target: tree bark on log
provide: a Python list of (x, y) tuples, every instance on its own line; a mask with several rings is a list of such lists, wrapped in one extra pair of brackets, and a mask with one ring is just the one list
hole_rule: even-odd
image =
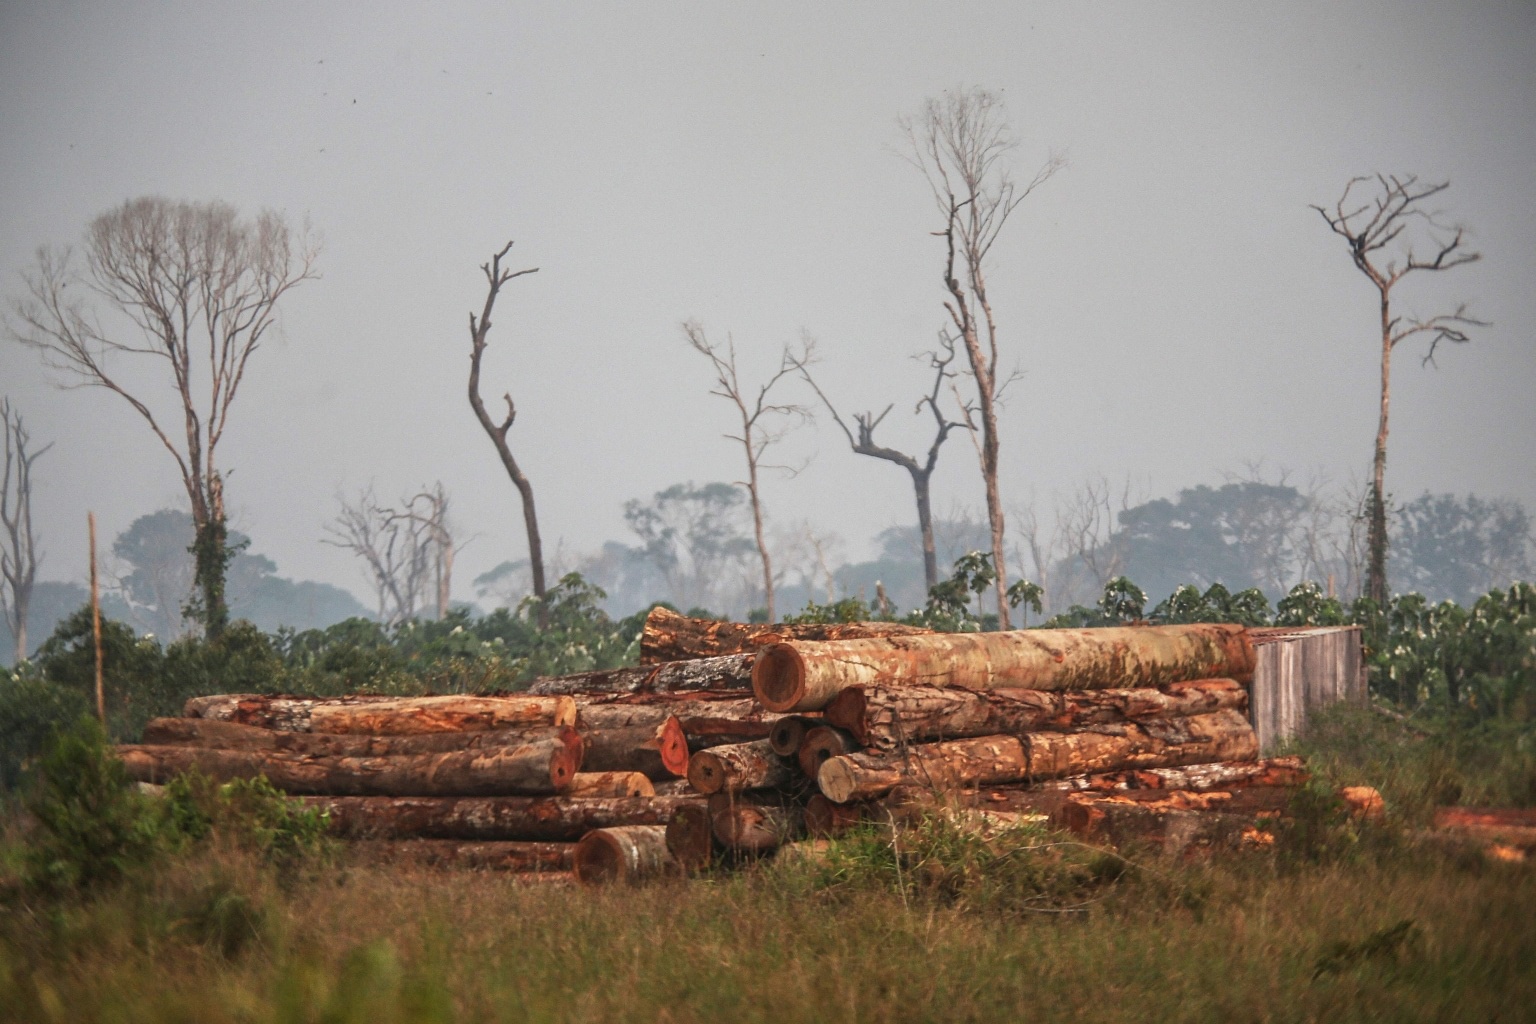
[(660, 693), (700, 691), (746, 691), (751, 689), (753, 654), (735, 654), (718, 657), (637, 667), (629, 667), (534, 680), (527, 692), (533, 695)]
[(791, 800), (767, 796), (752, 798), (738, 792), (718, 792), (710, 797), (708, 806), (713, 836), (722, 846), (735, 851), (760, 853), (770, 851), (805, 835), (804, 808)]
[(766, 739), (747, 743), (724, 745), (697, 752), (690, 757), (687, 774), (690, 785), (699, 793), (710, 794), (781, 786), (791, 781), (794, 774), (790, 762), (773, 753), (770, 743)]
[(827, 725), (820, 725), (808, 732), (796, 755), (797, 764), (807, 779), (816, 780), (820, 765), (832, 757), (857, 751), (860, 747), (846, 731)]
[(1003, 688), (1062, 690), (1155, 687), (1188, 680), (1228, 678), (1244, 681), (1252, 677), (1254, 653), (1242, 627), (1216, 624), (990, 632), (822, 642), (802, 641), (773, 643), (760, 650), (753, 668), (753, 692), (769, 710), (784, 712), (822, 709), (849, 686), (923, 685), (984, 690)]
[(120, 746), (117, 750), (133, 780), (161, 784), (174, 776), (195, 769), (219, 781), (263, 775), (280, 791), (296, 794), (435, 796), (460, 795), (556, 794), (568, 788), (581, 765), (582, 743), (574, 730), (566, 729), (562, 735), (492, 749), (380, 757), (313, 756), (279, 751), (251, 751), (172, 746)]
[(598, 772), (638, 772), (653, 780), (664, 780), (686, 775), (689, 753), (687, 739), (676, 719), (666, 715), (653, 725), (649, 724), (614, 728), (585, 729), (580, 732), (587, 746), (583, 768)]
[(341, 836), (367, 838), (433, 838), (463, 840), (503, 840), (574, 842), (591, 830), (626, 825), (664, 825), (680, 807), (705, 805), (699, 797), (661, 796), (652, 798), (580, 799), (553, 797), (428, 798), (424, 797), (304, 797), (305, 805), (328, 813), (331, 831)]
[(673, 873), (678, 869), (667, 848), (665, 825), (626, 825), (589, 831), (576, 845), (573, 867), (577, 881), (582, 884), (591, 885), (620, 882), (635, 883)]
[(183, 712), (187, 718), (210, 719), (285, 731), (347, 733), (399, 734), (575, 725), (577, 712), (576, 704), (568, 698), (516, 696), (480, 697), (455, 695), (407, 698), (360, 695), (337, 698), (324, 698), (277, 695), (231, 694), (188, 699)]
[(934, 634), (934, 630), (891, 622), (811, 623), (750, 624), (692, 618), (657, 605), (647, 616), (640, 641), (642, 665), (648, 665), (737, 654), (753, 654), (768, 643), (786, 640), (806, 640), (823, 641)]
[(695, 873), (707, 869), (714, 860), (716, 843), (713, 836), (710, 813), (705, 802), (696, 802), (678, 808), (666, 825), (666, 841), (669, 852), (684, 872)]
[(411, 839), (407, 840), (356, 840), (349, 844), (349, 852), (360, 863), (389, 865), (410, 864), (436, 868), (504, 871), (516, 873), (565, 872), (572, 870), (575, 843), (497, 841), (467, 842), (448, 840)]
[(1064, 813), (1065, 824), (1068, 830), (1082, 837), (1110, 843), (1117, 846), (1146, 844), (1159, 848), (1167, 856), (1187, 856), (1214, 849), (1260, 848), (1272, 845), (1274, 836), (1260, 827), (1254, 815), (1214, 812), (1142, 805), (1134, 803), (1097, 800), (1084, 802), (1069, 802)]
[(577, 772), (570, 786), (563, 795), (575, 799), (601, 799), (635, 797), (655, 797), (655, 791), (649, 779), (643, 773), (634, 771), (601, 771), (597, 772)]
[(1079, 775), (1040, 782), (1039, 787), (1069, 791), (1184, 790), (1199, 792), (1220, 789), (1255, 787), (1298, 787), (1309, 781), (1310, 775), (1300, 757), (1290, 756), (1256, 761), (1227, 762), (1167, 768), (1154, 768)]
[(774, 722), (769, 734), (770, 745), (775, 753), (784, 757), (796, 757), (801, 746), (810, 730), (824, 724), (821, 719), (802, 715), (784, 715)]
[(1032, 732), (1021, 737), (996, 736), (908, 746), (897, 752), (863, 752), (833, 757), (822, 765), (817, 780), (822, 792), (837, 803), (880, 796), (905, 781), (945, 789), (997, 785), (1128, 768), (1156, 768), (1232, 760), (1253, 760), (1257, 754), (1257, 738), (1241, 712), (1226, 710), (1205, 715), (1098, 727), (1105, 731), (1065, 734)]
[(143, 746), (183, 746), (235, 751), (275, 751), (306, 756), (345, 757), (380, 757), (416, 755), (471, 750), (492, 750), (511, 747), (542, 739), (565, 738), (569, 727), (537, 727), (522, 729), (446, 732), (398, 735), (336, 734), (282, 731), (221, 720), (185, 718), (162, 718), (149, 720), (142, 733)]
[(1246, 710), (1247, 692), (1234, 680), (1213, 679), (1171, 684), (1158, 688), (1051, 691), (1007, 688), (983, 691), (927, 686), (888, 686), (850, 687), (838, 693), (825, 710), (826, 722), (848, 731), (863, 746), (889, 750), (906, 743), (996, 735), (1017, 735), (1034, 731), (1070, 731), (1088, 726), (1153, 718), (1189, 716), (1227, 709)]
[(681, 699), (593, 703), (579, 701), (579, 728), (617, 728), (651, 724), (669, 716), (676, 718), (691, 750), (698, 750), (718, 745), (767, 738), (780, 715), (767, 711), (749, 696), (738, 695), (729, 699)]
[(810, 796), (804, 810), (804, 819), (807, 835), (816, 838), (826, 838), (835, 836), (859, 824), (888, 821), (890, 817), (889, 810), (879, 801), (862, 801), (845, 804), (836, 804), (821, 793)]

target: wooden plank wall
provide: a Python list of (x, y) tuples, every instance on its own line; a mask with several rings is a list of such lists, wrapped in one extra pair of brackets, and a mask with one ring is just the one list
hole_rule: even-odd
[(1254, 631), (1256, 666), (1250, 690), (1250, 712), (1263, 754), (1270, 753), (1305, 727), (1309, 711), (1342, 700), (1363, 703), (1366, 699), (1366, 680), (1362, 662), (1361, 637), (1359, 627), (1323, 627), (1307, 629)]

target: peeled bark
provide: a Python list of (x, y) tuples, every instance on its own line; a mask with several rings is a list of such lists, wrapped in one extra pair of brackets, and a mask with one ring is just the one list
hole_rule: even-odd
[(576, 844), (573, 867), (578, 883), (589, 885), (618, 882), (633, 883), (677, 872), (677, 867), (666, 847), (666, 827), (659, 825), (630, 825), (592, 830)]
[(706, 870), (714, 860), (715, 846), (710, 815), (706, 804), (699, 802), (680, 807), (667, 823), (665, 835), (668, 850), (683, 871), (691, 873)]
[(446, 732), (400, 735), (335, 734), (281, 731), (218, 720), (187, 718), (150, 719), (143, 730), (142, 743), (149, 746), (188, 746), (231, 751), (276, 751), (305, 756), (349, 757), (380, 757), (427, 754), (469, 750), (491, 750), (518, 746), (532, 741), (566, 736), (569, 727), (537, 727), (522, 729)]
[(753, 799), (740, 793), (720, 792), (711, 796), (708, 807), (713, 835), (721, 845), (735, 851), (767, 852), (805, 835), (804, 807), (787, 799), (763, 798)]
[(796, 641), (771, 644), (758, 653), (753, 671), (753, 690), (762, 705), (777, 712), (823, 709), (837, 694), (851, 686), (922, 685), (983, 690), (1007, 688), (1070, 690), (1160, 686), (1183, 681), (1216, 678), (1248, 679), (1253, 672), (1254, 654), (1241, 626), (1201, 624), (1187, 625), (952, 634), (827, 642)]
[(767, 739), (753, 742), (720, 746), (694, 753), (689, 760), (687, 776), (691, 786), (699, 793), (708, 794), (781, 786), (793, 780), (793, 772), (790, 762), (774, 753)]
[(834, 640), (931, 634), (932, 630), (891, 622), (772, 624), (748, 624), (691, 618), (657, 605), (648, 613), (640, 641), (642, 665), (715, 657), (734, 654), (752, 654), (768, 643), (791, 639)]
[(437, 868), (504, 871), (518, 873), (571, 871), (575, 847), (574, 843), (498, 841), (468, 842), (441, 840), (412, 839), (408, 840), (358, 840), (349, 845), (349, 850), (357, 860), (365, 864), (412, 864)]
[(1032, 732), (1021, 737), (995, 736), (909, 746), (896, 753), (865, 752), (833, 757), (822, 765), (817, 780), (822, 792), (836, 802), (873, 798), (907, 782), (947, 789), (1005, 784), (1128, 768), (1156, 768), (1232, 760), (1251, 760), (1257, 756), (1257, 738), (1241, 712), (1226, 710), (1205, 715), (1098, 727), (1105, 731), (1065, 734)]
[(465, 731), (574, 725), (576, 721), (576, 704), (568, 698), (516, 696), (480, 697), (456, 695), (406, 698), (360, 695), (338, 698), (321, 698), (274, 695), (233, 694), (188, 699), (185, 708), (185, 717), (230, 721), (246, 725), (296, 732), (361, 733), (397, 735), (449, 731)]
[(631, 771), (603, 771), (599, 772), (578, 772), (563, 796), (576, 799), (600, 799), (634, 797), (654, 797), (655, 791), (650, 781), (643, 773)]
[(613, 728), (581, 729), (581, 735), (587, 747), (582, 767), (595, 772), (638, 772), (653, 780), (664, 780), (686, 774), (689, 752), (686, 738), (674, 717), (664, 716), (655, 723)]
[(784, 757), (795, 757), (810, 730), (824, 723), (819, 719), (800, 715), (786, 715), (780, 717), (773, 725), (768, 736), (773, 752)]
[(750, 690), (753, 654), (733, 654), (719, 657), (646, 666), (622, 668), (535, 680), (527, 692), (534, 695), (554, 695), (620, 693), (660, 693), (698, 691)]
[(831, 757), (854, 752), (859, 749), (858, 745), (848, 733), (831, 726), (821, 725), (808, 732), (796, 755), (796, 759), (802, 773), (808, 778), (814, 780), (822, 764)]
[(279, 790), (295, 794), (458, 796), (560, 793), (569, 787), (581, 764), (581, 741), (572, 729), (560, 735), (497, 748), (429, 754), (376, 757), (315, 756), (279, 751), (250, 751), (171, 746), (122, 746), (117, 749), (132, 779), (156, 784), (195, 769), (219, 781), (263, 775)]
[(847, 730), (863, 746), (890, 750), (904, 743), (994, 735), (1017, 735), (1034, 731), (1070, 731), (1093, 725), (1154, 718), (1187, 716), (1227, 709), (1246, 710), (1247, 692), (1233, 680), (1213, 679), (1171, 684), (1158, 688), (1055, 691), (1016, 689), (972, 690), (926, 686), (887, 686), (851, 687), (838, 693), (825, 710), (826, 722)]
[(434, 838), (464, 840), (506, 840), (574, 842), (591, 830), (622, 825), (664, 825), (681, 806), (704, 806), (698, 797), (660, 796), (652, 798), (576, 799), (565, 797), (493, 797), (489, 798), (419, 797), (310, 797), (303, 800), (308, 806), (328, 813), (331, 831), (346, 837), (375, 838)]

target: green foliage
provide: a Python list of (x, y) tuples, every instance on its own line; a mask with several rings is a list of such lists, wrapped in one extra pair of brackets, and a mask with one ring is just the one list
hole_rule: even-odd
[[(103, 617), (101, 624), (103, 667), (103, 686), (110, 734), (119, 740), (136, 736), (150, 716), (180, 711), (178, 697), (165, 670), (165, 654), (153, 639), (137, 637), (129, 626)], [(85, 605), (62, 622), (44, 643), (33, 660), (33, 670), (44, 680), (81, 696), (93, 709), (95, 705), (95, 651), (91, 608)]]
[(842, 623), (868, 621), (873, 621), (881, 617), (862, 598), (850, 597), (824, 605), (810, 601), (800, 613), (787, 616), (782, 621), (793, 624), (818, 623)]
[(42, 759), (40, 784), (26, 806), (38, 825), (27, 855), (29, 883), (39, 890), (53, 894), (89, 890), (116, 881), (146, 863), (160, 846), (159, 818), (128, 777), (123, 766), (110, 749), (106, 735), (92, 718), (83, 718), (71, 729), (57, 733)]
[(11, 672), (0, 671), (0, 793), (13, 789), (20, 783), (27, 768), (43, 751), (52, 733), (77, 721), (88, 712), (90, 706), (83, 694), (41, 678), (30, 670)]
[(1274, 624), (1278, 626), (1300, 627), (1305, 626), (1335, 626), (1350, 623), (1350, 615), (1339, 599), (1325, 594), (1322, 587), (1312, 581), (1304, 581), (1292, 589), (1277, 605)]
[(1396, 962), (1402, 954), (1413, 951), (1422, 944), (1424, 932), (1412, 918), (1405, 918), (1395, 924), (1376, 931), (1357, 941), (1340, 940), (1329, 944), (1318, 958), (1314, 966), (1313, 980), (1342, 973), (1367, 962), (1385, 960)]
[(162, 811), (171, 837), (180, 844), (196, 843), (217, 832), (229, 841), (258, 855), (262, 860), (286, 868), (331, 851), (326, 835), (328, 820), (324, 812), (307, 807), (284, 796), (263, 777), (233, 780), (221, 785), (196, 772), (175, 777), (166, 787)]

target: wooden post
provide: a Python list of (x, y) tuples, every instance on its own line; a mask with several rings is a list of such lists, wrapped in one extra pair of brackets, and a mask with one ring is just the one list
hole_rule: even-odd
[(95, 662), (95, 692), (98, 718), (104, 729), (106, 725), (103, 673), (103, 652), (101, 634), (100, 607), (96, 547), (96, 530), (94, 512), (88, 512), (91, 597)]

